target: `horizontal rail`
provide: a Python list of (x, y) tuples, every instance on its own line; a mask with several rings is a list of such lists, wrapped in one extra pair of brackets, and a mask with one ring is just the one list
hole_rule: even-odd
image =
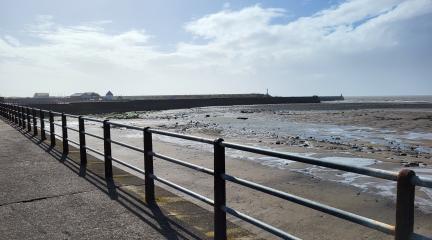
[(78, 146), (80, 146), (80, 143), (77, 142), (73, 140), (68, 138), (68, 140), (67, 138), (68, 142), (72, 142), (74, 144)]
[(415, 233), (414, 232), (411, 236), (410, 240), (432, 240), (432, 237), (428, 237), (420, 234)]
[(79, 132), (79, 130), (77, 129), (66, 126), (67, 129), (77, 132)]
[(128, 129), (132, 129), (135, 130), (144, 131), (144, 128), (140, 127), (132, 126), (120, 123), (108, 121), (110, 122), (107, 122), (111, 125), (113, 125), (126, 128)]
[(212, 175), (214, 175), (214, 171), (211, 169), (206, 168), (198, 165), (193, 164), (180, 160), (170, 157), (160, 154), (153, 152), (152, 153), (153, 156), (167, 161), (181, 165), (198, 171)]
[(301, 240), (301, 239), (285, 232), (268, 224), (256, 219), (238, 211), (233, 209), (226, 206), (222, 209), (226, 212), (247, 222), (263, 229), (271, 233), (284, 239), (295, 240)]
[(61, 127), (64, 127), (62, 125), (57, 123), (53, 122), (54, 125)]
[(188, 135), (180, 134), (166, 131), (155, 129), (149, 128), (151, 129), (148, 129), (149, 132), (161, 135), (169, 136), (183, 139), (188, 140), (200, 142), (209, 144), (213, 144), (214, 142), (214, 140), (205, 138)]
[(127, 143), (124, 143), (117, 141), (110, 139), (112, 140), (108, 140), (112, 143), (128, 148), (132, 150), (138, 151), (139, 152), (144, 153), (144, 150), (134, 146), (126, 144)]
[(412, 184), (417, 185), (415, 186), (420, 186), (430, 188), (432, 188), (432, 178), (428, 178), (419, 176), (414, 176), (414, 178), (412, 180)]
[(168, 180), (158, 177), (155, 175), (151, 174), (150, 176), (151, 178), (167, 185), (186, 194), (195, 198), (203, 202), (213, 206), (214, 205), (214, 201), (206, 197), (189, 190), (174, 183)]
[(103, 120), (96, 119), (88, 117), (83, 117), (84, 120), (90, 121), (94, 122), (103, 123)]
[(104, 140), (104, 138), (97, 135), (91, 133), (85, 132), (84, 134), (98, 139), (103, 140)]
[(63, 137), (63, 136), (56, 133), (54, 133), (54, 136), (56, 136), (62, 139)]
[(370, 228), (389, 234), (394, 234), (395, 230), (394, 226), (371, 219), (326, 205), (311, 200), (287, 193), (268, 187), (246, 180), (228, 175), (224, 173), (223, 177), (225, 180), (245, 186), (283, 199), (329, 214)]
[(86, 149), (97, 154), (102, 155), (100, 156), (105, 156), (104, 153), (101, 152), (97, 150), (87, 146), (85, 146)]
[(145, 174), (145, 171), (136, 167), (126, 163), (120, 160), (113, 157), (111, 157), (111, 161), (112, 160), (117, 163), (129, 168), (133, 170), (142, 174)]
[(68, 114), (64, 114), (65, 116), (73, 118), (79, 118), (79, 116), (75, 115)]
[(388, 180), (395, 181), (397, 180), (398, 173), (396, 172), (378, 169), (372, 168), (351, 166), (346, 164), (334, 163), (315, 158), (298, 156), (275, 151), (242, 145), (234, 143), (223, 142), (221, 143), (224, 147), (245, 151), (265, 155), (304, 163), (309, 164), (330, 168), (336, 169), (349, 172), (375, 177)]

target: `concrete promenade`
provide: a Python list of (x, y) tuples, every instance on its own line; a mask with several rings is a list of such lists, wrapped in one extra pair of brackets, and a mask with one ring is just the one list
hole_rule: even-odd
[[(89, 155), (87, 169), (79, 168), (79, 151), (71, 146), (71, 153), (65, 158), (57, 148), (51, 149), (48, 142), (42, 142), (31, 133), (6, 123), (0, 118), (0, 239), (208, 239), (213, 237), (213, 213), (208, 211), (161, 188), (156, 187), (157, 205), (149, 206), (144, 201), (144, 184), (141, 179), (114, 167), (114, 185), (107, 184), (103, 178), (103, 162)], [(253, 238), (250, 233), (230, 223), (228, 226), (229, 238), (239, 238), (246, 239)], [(61, 142), (56, 144), (61, 147)]]

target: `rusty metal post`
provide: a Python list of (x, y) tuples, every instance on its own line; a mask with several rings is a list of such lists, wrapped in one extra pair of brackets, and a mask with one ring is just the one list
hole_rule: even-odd
[(43, 110), (40, 109), (39, 111), (40, 125), (41, 139), (42, 141), (46, 140), (45, 125), (44, 118), (44, 114)]
[(63, 149), (63, 153), (64, 155), (68, 155), (69, 151), (68, 138), (67, 123), (67, 119), (65, 114), (63, 112), (61, 116), (62, 120), (62, 135)]
[(54, 119), (54, 115), (52, 111), (49, 111), (49, 116), (50, 132), (50, 143), (51, 147), (55, 147), (56, 143), (55, 132)]
[(110, 129), (110, 125), (108, 120), (104, 120), (103, 122), (104, 138), (104, 150), (105, 170), (105, 180), (112, 180), (113, 178), (112, 165), (112, 158), (111, 142)]
[(223, 139), (219, 138), (214, 141), (214, 236), (216, 240), (223, 240), (227, 239), (227, 230), (226, 213), (223, 209), (226, 204), (226, 186), (225, 179), (222, 177), (225, 173), (225, 147), (222, 145)]
[(27, 106), (26, 108), (27, 124), (27, 128), (28, 132), (31, 132), (31, 123), (30, 110)]
[(152, 177), (153, 173), (154, 175), (153, 164), (153, 156), (152, 137), (152, 133), (147, 130), (149, 130), (148, 126), (147, 128), (145, 128), (143, 132), (144, 148), (144, 159), (145, 181), (145, 196), (146, 202), (150, 204), (155, 202), (155, 197), (154, 180)]
[(79, 116), (78, 120), (79, 122), (79, 134), (80, 152), (80, 162), (81, 166), (86, 166), (87, 162), (86, 147), (85, 131), (85, 127), (84, 120), (82, 116)]
[(37, 124), (36, 113), (36, 109), (34, 108), (32, 108), (32, 112), (33, 128), (33, 132), (35, 136), (38, 135)]
[(415, 176), (415, 172), (411, 170), (407, 169), (403, 169), (398, 173), (397, 184), (397, 189), (396, 212), (395, 239), (396, 240), (406, 240), (410, 239), (413, 233), (414, 223), (414, 207), (415, 189), (415, 185), (412, 184), (411, 179)]

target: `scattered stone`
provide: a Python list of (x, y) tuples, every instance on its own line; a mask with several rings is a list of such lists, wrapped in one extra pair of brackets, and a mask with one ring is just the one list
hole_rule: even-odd
[(245, 117), (237, 117), (237, 119), (243, 120), (247, 120), (249, 118)]
[(211, 116), (208, 114), (204, 116), (207, 118)]
[(427, 165), (422, 162), (418, 161), (412, 161), (410, 162), (403, 162), (403, 166), (406, 167), (416, 167), (425, 166)]
[(276, 141), (275, 144), (280, 145), (282, 143), (280, 141)]

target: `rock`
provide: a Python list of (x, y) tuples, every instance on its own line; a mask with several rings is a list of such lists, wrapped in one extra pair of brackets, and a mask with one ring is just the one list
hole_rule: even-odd
[(243, 120), (247, 120), (249, 118), (245, 117), (237, 117), (237, 119)]
[(276, 141), (275, 144), (280, 145), (282, 143), (280, 141)]
[(204, 116), (207, 118), (211, 116), (208, 114)]
[(407, 156), (407, 153), (400, 153), (400, 156)]
[(417, 161), (411, 161), (413, 162), (408, 162), (403, 164), (404, 167), (419, 167), (421, 163), (422, 164), (424, 163)]

